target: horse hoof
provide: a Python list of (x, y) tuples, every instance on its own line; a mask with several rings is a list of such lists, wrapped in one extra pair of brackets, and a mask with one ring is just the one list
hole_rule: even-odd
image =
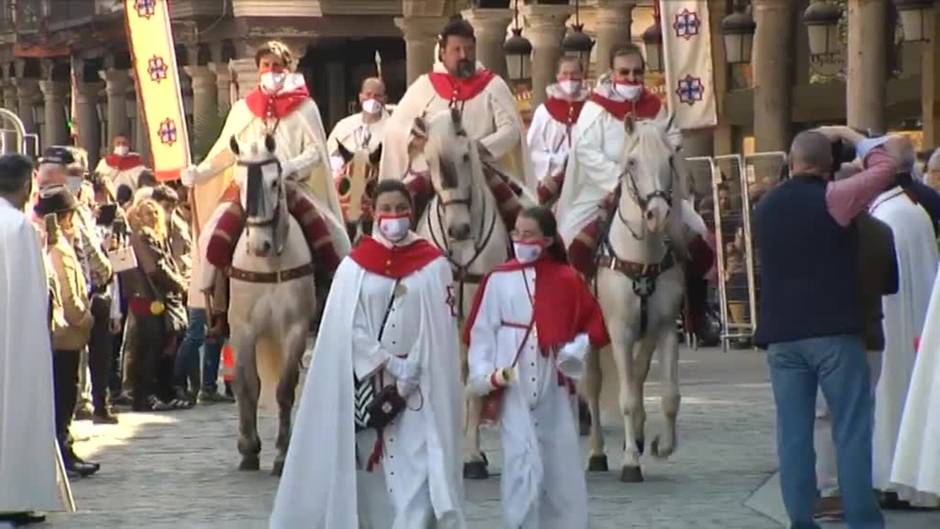
[(645, 450), (645, 439), (638, 439), (635, 444), (638, 452), (641, 456), (644, 454)]
[(588, 466), (588, 472), (608, 472), (609, 470), (608, 462), (607, 457), (604, 453), (599, 455), (594, 455), (590, 456)]
[(249, 455), (243, 456), (242, 460), (239, 466), (239, 470), (244, 471), (256, 471), (260, 470), (260, 461), (258, 455), (254, 454), (255, 455)]
[(471, 461), (464, 463), (463, 475), (464, 479), (479, 480), (484, 480), (489, 478), (489, 475), (485, 461)]
[(641, 470), (639, 466), (623, 466), (620, 481), (626, 483), (639, 483), (644, 481), (643, 475)]
[(654, 438), (651, 444), (651, 451), (654, 457), (661, 459), (667, 458), (675, 451), (674, 447), (669, 449), (660, 449), (659, 444), (659, 436)]
[(284, 461), (276, 461), (273, 466), (271, 474), (276, 477), (281, 477), (283, 472), (284, 465)]

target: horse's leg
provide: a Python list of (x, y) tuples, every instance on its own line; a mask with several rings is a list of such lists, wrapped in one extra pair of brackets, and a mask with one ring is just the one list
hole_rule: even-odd
[(306, 319), (299, 324), (295, 325), (289, 331), (287, 336), (282, 342), (282, 351), (286, 353), (287, 358), (283, 365), (276, 393), (279, 411), (279, 424), (276, 445), (277, 452), (272, 471), (272, 475), (281, 476), (286, 457), (291, 433), (291, 413), (294, 403), (300, 368), (300, 362), (305, 350), (306, 332)]
[(617, 371), (619, 378), (619, 403), (624, 423), (624, 453), (622, 466), (621, 481), (628, 482), (639, 482), (643, 480), (640, 468), (634, 417), (638, 410), (640, 397), (635, 384), (634, 351), (636, 340), (632, 329), (626, 329), (625, 325), (611, 333), (614, 356), (617, 366)]
[(637, 411), (633, 414), (634, 430), (637, 436), (636, 445), (638, 453), (641, 455), (645, 452), (645, 421), (647, 416), (645, 409), (645, 382), (648, 376), (652, 357), (655, 351), (656, 345), (656, 341), (652, 338), (648, 336), (637, 343), (637, 356), (635, 360), (635, 365), (636, 369), (634, 383), (634, 387), (637, 397)]
[(609, 469), (606, 455), (604, 451), (604, 441), (601, 426), (601, 419), (600, 400), (602, 384), (602, 375), (600, 361), (601, 350), (593, 350), (587, 355), (585, 372), (582, 381), (583, 391), (587, 397), (591, 418), (589, 441), (590, 450), (589, 454), (588, 471), (595, 472), (605, 472)]
[(676, 429), (676, 423), (681, 397), (679, 391), (678, 381), (679, 347), (677, 334), (671, 328), (667, 327), (660, 334), (658, 347), (660, 354), (662, 385), (662, 407), (666, 422), (665, 428), (661, 442), (658, 434), (651, 443), (652, 454), (656, 457), (665, 458), (672, 454), (675, 450), (677, 442)]
[(260, 389), (260, 382), (257, 371), (256, 348), (257, 337), (248, 328), (251, 324), (246, 322), (241, 325), (233, 326), (231, 342), (235, 353), (235, 388), (239, 412), (239, 429), (238, 450), (242, 457), (239, 470), (259, 470), (260, 466), (259, 454), (261, 449), (261, 441), (257, 431), (257, 411)]

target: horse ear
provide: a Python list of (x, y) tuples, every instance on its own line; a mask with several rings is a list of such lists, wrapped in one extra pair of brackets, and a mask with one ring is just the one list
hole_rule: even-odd
[(461, 112), (455, 107), (451, 107), (450, 112), (452, 121), (455, 131), (458, 136), (466, 136), (466, 132), (462, 124), (462, 119)]
[(376, 165), (380, 162), (383, 148), (383, 144), (380, 143), (377, 147), (369, 156), (369, 160), (371, 165)]
[(423, 151), (423, 147), (428, 137), (427, 123), (423, 116), (419, 116), (415, 118), (411, 131), (408, 146), (409, 155), (414, 155)]
[(265, 139), (265, 146), (268, 151), (273, 154), (275, 151), (276, 145), (274, 137), (270, 134), (266, 134)]
[(341, 141), (337, 141), (337, 147), (339, 152), (345, 163), (347, 163), (351, 161), (354, 155), (351, 151), (349, 151)]
[(233, 135), (230, 139), (230, 149), (236, 156), (240, 155), (240, 149), (239, 145), (235, 136)]

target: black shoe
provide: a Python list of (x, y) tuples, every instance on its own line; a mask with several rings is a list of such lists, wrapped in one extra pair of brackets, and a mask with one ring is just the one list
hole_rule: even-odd
[(16, 512), (14, 513), (4, 513), (0, 514), (0, 522), (8, 522), (13, 524), (13, 526), (18, 526), (44, 522), (46, 519), (45, 515), (39, 514), (32, 512)]
[(119, 421), (116, 415), (114, 415), (110, 410), (106, 410), (101, 413), (94, 413), (92, 420), (93, 424), (118, 424)]
[(73, 447), (70, 445), (67, 449), (65, 457), (66, 467), (68, 467), (68, 462), (73, 462), (78, 463), (89, 466), (94, 468), (93, 472), (97, 472), (100, 468), (100, 464), (96, 462), (87, 461), (82, 458), (75, 453)]
[(90, 476), (94, 474), (100, 469), (100, 465), (97, 463), (87, 463), (83, 461), (69, 459), (71, 460), (66, 460), (65, 465), (67, 472), (76, 473), (82, 478)]

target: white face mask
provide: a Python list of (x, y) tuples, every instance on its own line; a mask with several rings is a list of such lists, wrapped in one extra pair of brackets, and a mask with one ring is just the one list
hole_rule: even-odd
[(74, 176), (68, 176), (66, 179), (66, 185), (69, 190), (73, 195), (77, 195), (81, 189), (83, 178)]
[(568, 95), (575, 95), (581, 90), (582, 82), (579, 80), (572, 80), (565, 80), (558, 82), (559, 86), (564, 93)]
[(371, 98), (362, 102), (361, 106), (362, 106), (363, 111), (369, 114), (377, 114), (381, 112), (383, 108), (383, 104), (379, 101), (373, 98)]
[(404, 239), (409, 233), (411, 221), (410, 215), (402, 215), (400, 216), (379, 216), (378, 221), (379, 228), (383, 236), (391, 242), (396, 243)]
[(627, 84), (615, 83), (614, 88), (615, 92), (629, 101), (637, 100), (641, 94), (644, 87), (640, 84)]
[(116, 146), (113, 151), (115, 155), (122, 156), (126, 156), (128, 155), (130, 150), (128, 146), (122, 145), (120, 146)]
[(262, 74), (260, 80), (260, 84), (264, 90), (270, 93), (277, 93), (283, 86), (288, 72), (274, 72), (270, 71)]
[(513, 244), (515, 256), (520, 263), (529, 263), (533, 262), (539, 258), (543, 250), (542, 245), (538, 243), (519, 241), (514, 241)]

